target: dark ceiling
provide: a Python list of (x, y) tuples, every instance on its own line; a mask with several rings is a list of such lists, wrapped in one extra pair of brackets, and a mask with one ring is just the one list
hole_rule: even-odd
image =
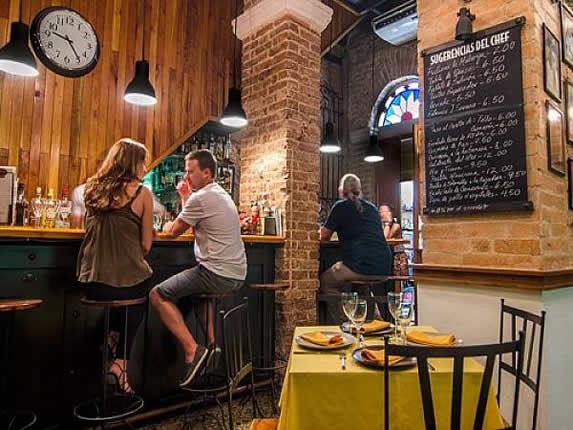
[(358, 13), (362, 15), (367, 14), (378, 15), (383, 13), (405, 2), (405, 0), (336, 0), (340, 3), (344, 4)]

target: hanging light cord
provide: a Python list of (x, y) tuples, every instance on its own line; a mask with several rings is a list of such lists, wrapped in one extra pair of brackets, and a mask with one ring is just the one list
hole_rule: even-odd
[(234, 32), (233, 51), (233, 87), (237, 88), (236, 79), (237, 72), (236, 67), (236, 53), (237, 37), (238, 15), (238, 9), (237, 0), (235, 0), (235, 14), (234, 12), (235, 18)]
[[(375, 46), (374, 39), (374, 32), (372, 29), (371, 42), (371, 97), (375, 99), (374, 86), (374, 44)], [(368, 132), (372, 133), (374, 126), (372, 123), (372, 128)], [(373, 100), (374, 104), (375, 100)]]
[(145, 12), (146, 6), (146, 2), (147, 1), (143, 0), (143, 20), (142, 39), (142, 60), (145, 60), (145, 36), (146, 10)]
[(19, 21), (22, 22), (22, 5), (24, 0), (20, 0), (19, 5)]

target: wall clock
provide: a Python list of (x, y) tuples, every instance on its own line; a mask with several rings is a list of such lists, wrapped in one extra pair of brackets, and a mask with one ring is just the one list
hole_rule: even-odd
[(99, 43), (96, 32), (90, 22), (77, 12), (66, 7), (55, 6), (43, 9), (36, 15), (31, 25), (30, 36), (33, 48), (37, 56), (46, 67), (56, 73), (68, 77), (80, 77), (92, 71), (97, 64), (99, 57)]

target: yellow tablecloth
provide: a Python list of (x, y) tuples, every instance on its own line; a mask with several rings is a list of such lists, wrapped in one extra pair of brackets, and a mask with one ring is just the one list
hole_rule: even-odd
[[(299, 353), (303, 350), (293, 341), (281, 397), (281, 411), (278, 430), (318, 430), (322, 429), (359, 430), (383, 429), (383, 370), (366, 368), (352, 359), (353, 346), (347, 348), (346, 370), (341, 369), (339, 351), (315, 354)], [(401, 370), (392, 370), (390, 378), (391, 429), (411, 430), (424, 429), (423, 411), (416, 366)], [(438, 429), (450, 429), (452, 359), (430, 359), (436, 370), (430, 373)], [(464, 367), (464, 383), (462, 409), (462, 429), (472, 428), (483, 368), (476, 360), (468, 359)], [(504, 425), (491, 387), (487, 406), (484, 429), (500, 429)], [(338, 330), (338, 327), (296, 327), (295, 336), (310, 330)], [(384, 342), (377, 338), (366, 338), (367, 344), (380, 344)], [(420, 327), (426, 330), (434, 330), (429, 327)]]

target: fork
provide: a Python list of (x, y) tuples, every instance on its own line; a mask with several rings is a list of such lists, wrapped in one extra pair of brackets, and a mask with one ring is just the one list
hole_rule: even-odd
[(341, 363), (341, 368), (342, 370), (346, 370), (346, 353), (340, 353), (339, 356)]

